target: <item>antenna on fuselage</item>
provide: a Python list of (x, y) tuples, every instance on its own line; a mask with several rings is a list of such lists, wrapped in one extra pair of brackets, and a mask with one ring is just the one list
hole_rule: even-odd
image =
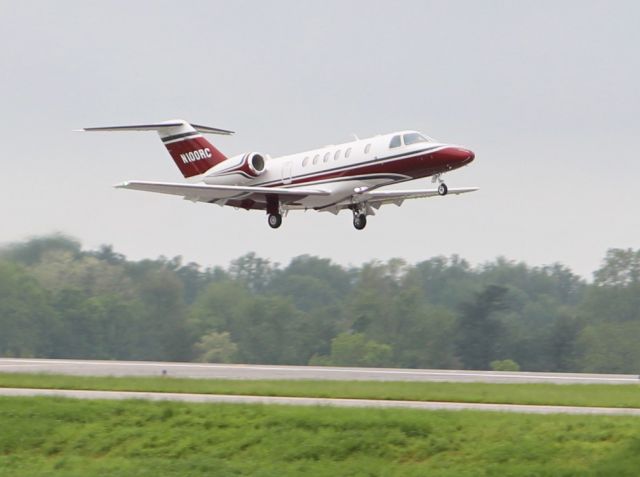
[(358, 138), (357, 134), (353, 133), (351, 134), (355, 141), (359, 140), (359, 136)]

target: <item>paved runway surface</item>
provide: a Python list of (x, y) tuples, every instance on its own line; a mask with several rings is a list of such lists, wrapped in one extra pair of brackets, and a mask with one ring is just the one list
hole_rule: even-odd
[(139, 392), (99, 391), (11, 388), (0, 388), (0, 396), (39, 396), (60, 397), (80, 399), (103, 399), (116, 400), (137, 399), (155, 401), (178, 401), (196, 403), (274, 404), (283, 405), (376, 408), (401, 408), (425, 410), (466, 410), (544, 414), (581, 414), (604, 415), (631, 415), (640, 416), (640, 409), (556, 406), (488, 404), (480, 403), (460, 403), (351, 399), (247, 396), (192, 394)]
[(234, 365), (190, 363), (104, 361), (23, 359), (0, 358), (0, 372), (41, 373), (93, 376), (158, 376), (164, 373), (168, 376), (177, 377), (256, 380), (256, 379), (283, 380), (345, 380), (392, 381), (435, 381), (512, 383), (541, 382), (561, 384), (579, 383), (620, 384), (640, 384), (637, 375), (578, 374), (513, 372), (398, 369), (293, 366), (249, 365)]

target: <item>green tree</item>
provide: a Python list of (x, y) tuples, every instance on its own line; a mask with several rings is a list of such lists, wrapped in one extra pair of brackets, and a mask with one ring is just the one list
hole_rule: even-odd
[(547, 342), (549, 346), (546, 355), (548, 359), (547, 365), (538, 369), (545, 371), (566, 372), (579, 369), (576, 363), (578, 358), (577, 352), (577, 342), (584, 325), (577, 317), (562, 312), (549, 329), (548, 334)]
[(244, 281), (227, 281), (212, 284), (197, 300), (189, 316), (190, 335), (199, 337), (210, 329), (217, 332), (229, 332), (232, 340), (238, 345), (237, 358), (240, 362), (255, 363), (286, 364), (305, 364), (313, 353), (319, 348), (318, 339), (318, 331), (322, 327), (314, 326), (311, 315), (296, 308), (289, 299), (279, 296), (270, 296), (254, 295), (247, 289)]
[(254, 298), (244, 284), (229, 280), (212, 283), (204, 290), (200, 294), (190, 309), (188, 319), (188, 327), (191, 339), (195, 342), (201, 336), (210, 331), (223, 332), (228, 331), (235, 335), (240, 332), (236, 328), (248, 312), (247, 310)]
[(368, 337), (382, 341), (387, 339), (391, 336), (396, 336), (401, 325), (394, 314), (394, 298), (402, 289), (401, 281), (404, 276), (405, 263), (400, 260), (392, 260), (386, 263), (374, 262), (364, 264), (361, 269), (347, 306), (347, 313), (352, 319), (351, 331), (366, 333)]
[(191, 358), (191, 346), (188, 335), (186, 315), (187, 311), (184, 303), (182, 284), (176, 275), (174, 271), (163, 268), (148, 271), (137, 285), (137, 293), (142, 308), (139, 319), (136, 321), (137, 329), (133, 331), (136, 337), (138, 353), (135, 359), (183, 361)]
[(581, 332), (577, 340), (576, 349), (579, 358), (578, 362), (580, 367), (579, 371), (593, 373), (621, 373), (640, 374), (640, 346), (638, 346), (638, 336), (640, 336), (640, 321), (632, 322), (608, 323), (598, 323), (587, 326)]
[(594, 283), (599, 286), (626, 287), (640, 284), (640, 250), (635, 251), (631, 249), (611, 249), (608, 250), (602, 266), (594, 274), (595, 279)]
[(373, 367), (390, 366), (392, 350), (390, 346), (386, 344), (379, 343), (373, 340), (368, 340), (362, 333), (342, 333), (333, 339), (331, 345), (331, 352), (328, 359), (315, 359), (311, 363), (339, 366), (354, 366)]
[(520, 367), (517, 362), (510, 359), (505, 359), (503, 360), (495, 360), (490, 363), (491, 370), (496, 371), (519, 371)]
[(267, 289), (273, 276), (278, 266), (272, 266), (269, 260), (258, 257), (253, 251), (237, 259), (232, 261), (229, 271), (232, 278), (246, 284), (247, 288), (253, 292), (260, 293)]
[(194, 346), (196, 354), (196, 360), (200, 362), (221, 363), (232, 363), (238, 348), (236, 344), (232, 341), (228, 332), (219, 333), (215, 332), (209, 332), (201, 337), (199, 341)]
[(0, 262), (0, 356), (27, 357), (45, 357), (49, 354), (52, 345), (51, 340), (59, 326), (55, 311), (50, 306), (48, 293), (31, 277), (22, 268), (10, 263)]
[(35, 237), (25, 242), (12, 244), (4, 248), (2, 255), (8, 260), (24, 265), (30, 266), (36, 264), (42, 260), (44, 255), (53, 251), (66, 252), (74, 256), (81, 256), (81, 247), (80, 242), (72, 238), (59, 234), (45, 236)]
[(455, 254), (450, 257), (439, 256), (419, 263), (408, 270), (406, 282), (421, 289), (425, 300), (434, 305), (454, 310), (464, 302), (472, 298), (474, 293), (480, 288), (479, 281), (476, 273), (468, 262)]
[(583, 314), (590, 322), (595, 323), (603, 320), (608, 321), (640, 321), (640, 250), (636, 251), (629, 249), (613, 249), (608, 251), (603, 264), (594, 274), (594, 284), (590, 288), (582, 307)]
[(461, 314), (458, 321), (457, 338), (456, 342), (458, 355), (466, 369), (487, 369), (490, 362), (498, 357), (497, 345), (504, 330), (501, 321), (495, 316), (497, 312), (506, 309), (505, 298), (507, 288), (495, 285), (489, 285), (482, 292), (478, 293), (473, 301), (463, 304)]
[(306, 364), (313, 353), (311, 346), (313, 339), (309, 332), (311, 328), (309, 315), (299, 310), (288, 300), (281, 297), (264, 297), (260, 296), (254, 298), (246, 308), (245, 312), (234, 325), (230, 333), (239, 346), (238, 355), (243, 362), (254, 363), (285, 364)]
[(330, 262), (330, 260), (305, 255), (293, 258), (288, 266), (276, 272), (270, 282), (267, 292), (271, 294), (276, 294), (288, 297), (300, 309), (306, 311), (333, 305), (343, 300), (351, 290), (352, 284), (352, 274), (341, 267)]

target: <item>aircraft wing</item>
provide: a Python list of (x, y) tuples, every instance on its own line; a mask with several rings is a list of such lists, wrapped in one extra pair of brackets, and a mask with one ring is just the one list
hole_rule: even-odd
[(221, 185), (174, 183), (137, 181), (129, 181), (117, 185), (114, 187), (180, 196), (187, 200), (212, 203), (228, 204), (234, 206), (247, 207), (242, 204), (249, 204), (251, 208), (263, 209), (268, 196), (277, 196), (282, 203), (288, 203), (297, 201), (309, 196), (322, 196), (329, 195), (328, 191), (320, 189), (294, 188), (296, 189), (282, 188)]
[[(376, 208), (381, 205), (392, 203), (392, 204), (401, 205), (403, 201), (408, 199), (425, 198), (439, 196), (438, 189), (415, 189), (411, 190), (381, 190), (365, 191), (357, 195), (358, 201), (366, 201)], [(447, 195), (454, 195), (472, 192), (479, 190), (477, 187), (470, 187), (468, 188), (449, 188)]]

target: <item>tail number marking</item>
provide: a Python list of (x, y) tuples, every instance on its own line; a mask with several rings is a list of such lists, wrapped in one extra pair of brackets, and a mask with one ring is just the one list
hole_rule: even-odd
[(180, 155), (180, 157), (184, 164), (192, 163), (197, 161), (201, 159), (209, 158), (213, 157), (209, 148), (204, 148), (206, 149), (201, 149), (193, 151), (188, 152)]

